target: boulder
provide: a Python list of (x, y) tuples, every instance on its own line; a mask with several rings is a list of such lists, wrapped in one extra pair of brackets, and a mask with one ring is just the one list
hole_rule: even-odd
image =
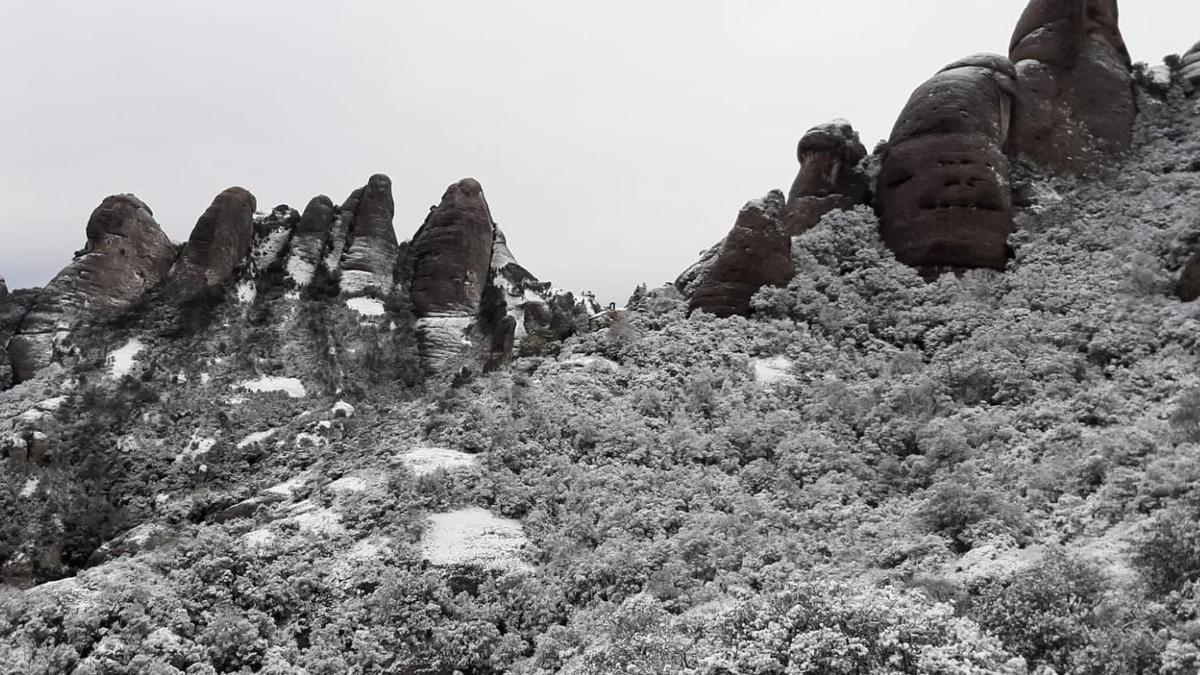
[(1181, 58), (1181, 77), (1192, 86), (1193, 90), (1200, 89), (1200, 41)]
[(1010, 145), (1011, 152), (1046, 168), (1069, 173), (1091, 173), (1130, 148), (1136, 114), (1131, 59), (1118, 26), (1117, 0), (1032, 0), (1023, 13), (1010, 42), (1010, 58), (1017, 70), (1017, 89)]
[(164, 278), (175, 260), (176, 250), (145, 204), (131, 194), (107, 197), (92, 214), (86, 228), (87, 242), (76, 258), (43, 289), (28, 313), (24, 315), (9, 345), (13, 380), (18, 383), (29, 379), (52, 361), (55, 345), (78, 321), (112, 315), (130, 306)]
[(291, 241), (286, 267), (288, 277), (296, 287), (305, 287), (310, 283), (323, 258), (331, 233), (335, 217), (335, 208), (330, 197), (320, 195), (310, 200), (295, 228)]
[(750, 299), (763, 286), (785, 286), (794, 275), (791, 253), (791, 238), (784, 230), (783, 220), (786, 204), (783, 194), (778, 191), (773, 191), (763, 199), (750, 202), (741, 210), (734, 227), (723, 243), (716, 257), (697, 285), (689, 309), (711, 313), (721, 317), (750, 314)]
[(784, 219), (785, 232), (791, 236), (799, 235), (816, 225), (825, 214), (835, 210), (847, 210), (867, 202), (869, 195), (869, 180), (859, 165), (868, 153), (850, 123), (841, 119), (810, 129), (800, 140), (797, 153), (801, 169), (790, 191)]
[(347, 227), (348, 243), (341, 264), (341, 292), (347, 295), (370, 293), (383, 297), (390, 293), (394, 285), (394, 271), (399, 248), (393, 224), (394, 206), (391, 178), (377, 173), (370, 178), (366, 186), (352, 195), (342, 210), (349, 214), (342, 224)]
[(1004, 56), (977, 55), (952, 63), (914, 92), (893, 130), (883, 158), (876, 201), (882, 224), (882, 237), (901, 262), (917, 268), (928, 277), (948, 270), (970, 268), (1005, 269), (1008, 257), (1007, 241), (1013, 227), (1012, 193), (1008, 160), (1003, 149), (1008, 136), (1015, 85), (1015, 69)]
[(196, 223), (178, 261), (171, 270), (167, 286), (167, 293), (178, 301), (190, 299), (209, 289), (221, 286), (231, 278), (235, 271), (246, 264), (254, 239), (254, 215), (257, 205), (255, 197), (242, 187), (232, 187), (220, 193)]

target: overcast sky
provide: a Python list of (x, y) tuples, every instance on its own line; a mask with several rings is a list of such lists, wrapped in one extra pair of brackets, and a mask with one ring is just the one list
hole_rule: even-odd
[[(0, 39), (0, 271), (13, 287), (44, 284), (83, 243), (86, 218), (105, 195), (131, 191), (148, 203), (171, 238), (183, 241), (215, 193), (238, 184), (256, 193), (261, 209), (285, 202), (299, 208), (319, 192), (339, 202), (376, 171), (393, 177), (398, 237), (409, 239), (448, 184), (468, 175), (479, 179), (516, 256), (533, 273), (566, 289), (595, 291), (602, 301), (623, 301), (638, 282), (668, 282), (729, 229), (742, 203), (775, 188), (787, 190), (796, 172), (795, 142), (810, 126), (839, 116), (852, 120), (869, 149), (887, 133), (911, 91), (945, 64), (974, 51), (1003, 52), (1025, 0), (441, 0), (0, 0), (5, 8)], [(1158, 63), (1165, 54), (1183, 52), (1200, 37), (1200, 2), (1193, 0), (1123, 2), (1122, 25), (1135, 60)]]

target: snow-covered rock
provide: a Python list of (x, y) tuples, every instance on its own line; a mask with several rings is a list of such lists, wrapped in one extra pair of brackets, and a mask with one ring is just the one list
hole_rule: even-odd
[(516, 569), (525, 566), (519, 557), (520, 550), (528, 542), (519, 521), (501, 518), (482, 508), (469, 508), (430, 516), (430, 524), (420, 545), (425, 557), (431, 563), (438, 566), (477, 566), (489, 569)]
[(400, 455), (399, 459), (413, 474), (418, 476), (427, 475), (442, 469), (451, 471), (477, 466), (477, 458), (473, 455), (459, 451), (442, 448), (430, 447), (428, 448), (416, 448)]
[(146, 347), (138, 338), (133, 338), (120, 348), (110, 353), (106, 358), (106, 363), (109, 369), (109, 376), (113, 379), (120, 379), (132, 373), (137, 363), (136, 358)]
[(256, 393), (284, 392), (291, 398), (304, 398), (307, 394), (306, 388), (300, 380), (296, 378), (268, 376), (262, 376), (255, 380), (246, 381), (236, 384), (237, 388)]

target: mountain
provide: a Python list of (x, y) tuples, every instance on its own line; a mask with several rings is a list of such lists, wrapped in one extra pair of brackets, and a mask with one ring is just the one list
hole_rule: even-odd
[(792, 191), (771, 191), (738, 212), (732, 232), (673, 284), (639, 288), (619, 311), (555, 289), (519, 265), (493, 215), (478, 181), (453, 184), (408, 242), (394, 234), (390, 179), (375, 175), (339, 207), (326, 196), (264, 212), (242, 187), (220, 193), (183, 246), (166, 240), (147, 206), (129, 194), (107, 198), (88, 221), (86, 247), (45, 289), (0, 290), (0, 523), (0, 673), (706, 673), (1195, 673), (1200, 666), (1200, 386), (1200, 98), (1194, 50), (1152, 68), (1132, 62), (1120, 36), (1115, 1), (1032, 2), (1018, 22), (1010, 56), (974, 55), (953, 62), (917, 88), (886, 143), (868, 153), (847, 121), (820, 125), (802, 136)]

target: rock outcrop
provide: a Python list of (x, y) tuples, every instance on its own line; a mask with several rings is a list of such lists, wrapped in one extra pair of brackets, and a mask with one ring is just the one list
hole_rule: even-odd
[(1200, 41), (1181, 57), (1181, 76), (1185, 82), (1189, 83), (1194, 90), (1200, 89)]
[(3, 276), (0, 276), (0, 303), (6, 300), (9, 294), (9, 291), (5, 280)]
[(377, 174), (370, 178), (366, 186), (353, 194), (342, 209), (346, 216), (339, 224), (346, 228), (348, 245), (341, 263), (341, 290), (344, 295), (357, 295), (372, 293), (384, 298), (393, 289), (395, 268), (399, 248), (393, 224), (394, 208), (391, 179), (385, 175)]
[(997, 55), (975, 55), (949, 65), (915, 91), (895, 125), (884, 155), (877, 196), (883, 239), (901, 261), (931, 276), (951, 269), (974, 268), (1005, 269), (1008, 256), (1007, 240), (1013, 229), (1012, 195), (1008, 160), (1004, 152), (1012, 114), (1015, 71), (1009, 60)]
[(495, 237), (493, 220), (481, 186), (475, 179), (464, 179), (448, 188), (439, 205), (434, 208), (414, 237), (411, 246), (412, 274), (410, 297), (417, 320), (422, 358), (428, 368), (434, 370), (470, 342), (466, 333), (478, 314), (491, 267)]
[(1010, 59), (1016, 65), (1018, 86), (1010, 146), (1012, 152), (1048, 169), (1086, 174), (1126, 151), (1131, 145), (1136, 114), (1131, 59), (1119, 29), (1117, 0), (1033, 0), (1021, 16), (1010, 45)]
[(311, 283), (314, 275), (321, 264), (331, 233), (335, 217), (335, 208), (330, 197), (320, 195), (312, 199), (305, 208), (292, 236), (286, 267), (287, 276), (296, 287), (304, 287)]
[(842, 119), (810, 129), (799, 142), (797, 153), (801, 168), (789, 194), (784, 221), (785, 232), (791, 236), (797, 236), (814, 227), (824, 215), (834, 210), (847, 210), (867, 202), (869, 195), (869, 180), (859, 165), (868, 153), (850, 123)]
[(778, 191), (773, 191), (764, 198), (748, 203), (741, 211), (733, 229), (722, 244), (719, 252), (696, 286), (689, 306), (692, 311), (704, 311), (721, 317), (750, 314), (750, 299), (761, 287), (786, 285), (795, 273), (791, 259), (791, 241), (784, 229), (783, 220), (786, 204), (783, 194)]
[(73, 325), (79, 321), (111, 315), (130, 306), (164, 278), (175, 260), (176, 250), (155, 220), (150, 209), (133, 195), (117, 195), (106, 198), (90, 217), (86, 228), (87, 242), (71, 264), (65, 268), (45, 287), (8, 345), (15, 381), (20, 382), (31, 378), (52, 361), (56, 342), (62, 340)]
[(254, 215), (257, 205), (255, 197), (242, 187), (232, 187), (220, 193), (197, 222), (175, 266), (171, 269), (167, 285), (167, 294), (177, 300), (188, 300), (211, 288), (222, 286), (231, 278), (236, 270), (246, 264), (254, 239)]
[(1184, 267), (1175, 288), (1176, 294), (1180, 299), (1186, 302), (1190, 302), (1200, 299), (1200, 253), (1190, 259)]

